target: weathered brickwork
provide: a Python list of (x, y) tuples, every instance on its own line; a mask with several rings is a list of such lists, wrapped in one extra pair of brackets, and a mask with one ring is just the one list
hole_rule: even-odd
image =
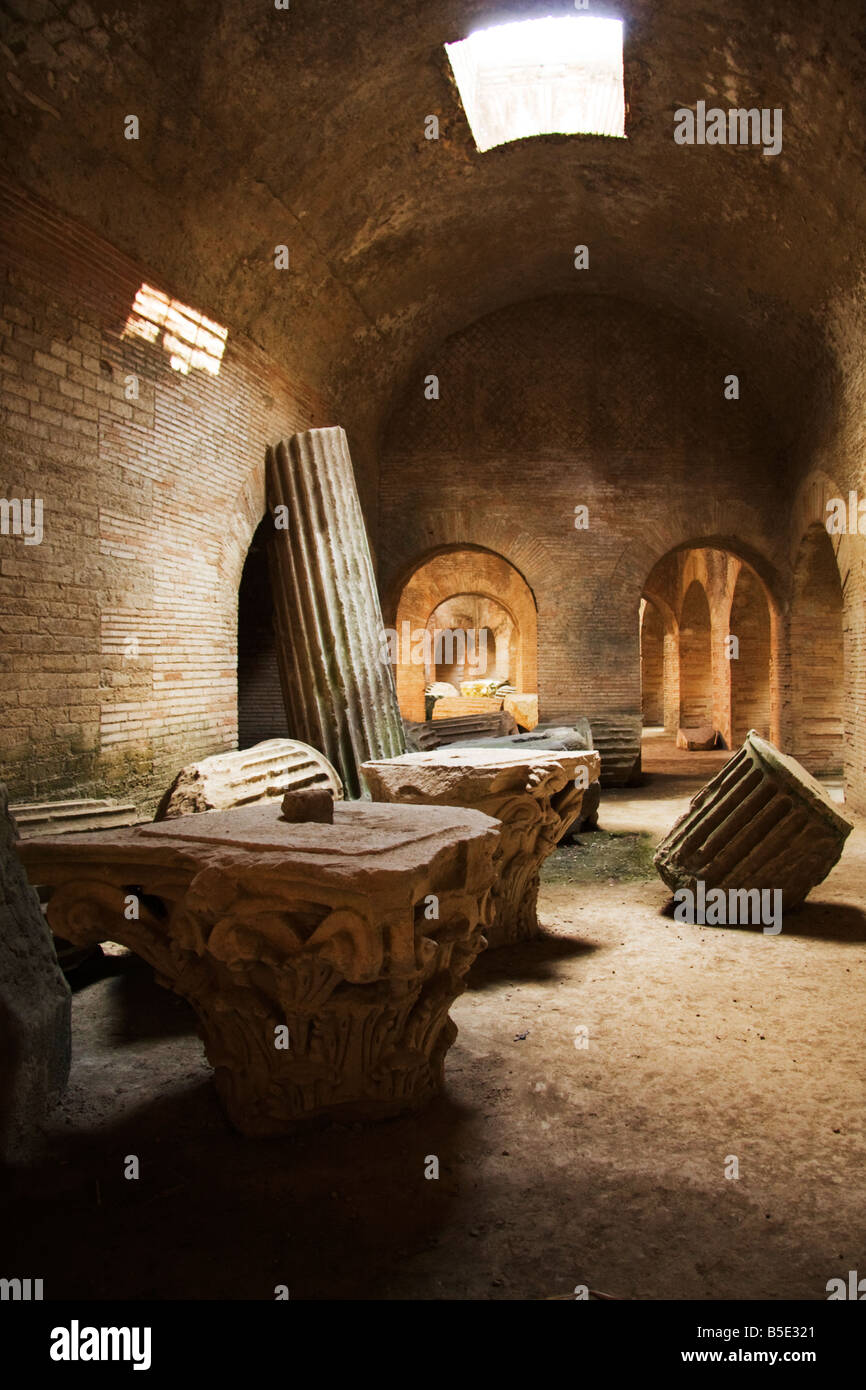
[(660, 726), (665, 724), (665, 633), (663, 621), (658, 609), (653, 603), (647, 602), (644, 609), (641, 630), (642, 718), (645, 726)]
[[(79, 226), (8, 184), (3, 190), (2, 427), (3, 455), (0, 497), (44, 500), (44, 538), (29, 546), (21, 535), (0, 536), (0, 629), (2, 633), (2, 764), (13, 798), (47, 796), (70, 791), (124, 794), (147, 807), (182, 764), (234, 747), (237, 736), (237, 595), (246, 549), (264, 510), (264, 455), (268, 441), (330, 421), (328, 405), (300, 382), (291, 381), (252, 345), (229, 334), (218, 376), (193, 367), (186, 376), (173, 369), (162, 343), (123, 334), (137, 291), (143, 282), (174, 291)], [(138, 399), (127, 400), (130, 376), (138, 380)], [(192, 306), (212, 318), (220, 317), (211, 305)]]
[(664, 556), (648, 577), (645, 590), (659, 615), (664, 634), (663, 697), (666, 729), (707, 727), (717, 730), (725, 747), (737, 747), (752, 727), (764, 737), (779, 741), (782, 688), (779, 675), (780, 619), (778, 601), (759, 574), (732, 553), (712, 548), (685, 548)]
[[(379, 549), (382, 590), (390, 594), (434, 551), (450, 545), (479, 545), (499, 553), (524, 576), (538, 603), (538, 687), (541, 720), (641, 716), (639, 604), (648, 577), (656, 562), (673, 548), (711, 538), (764, 557), (767, 570), (777, 578), (786, 573), (787, 511), (770, 420), (753, 399), (724, 400), (724, 378), (729, 366), (724, 349), (633, 305), (574, 297), (512, 305), (451, 338), (423, 364), (394, 411), (382, 458)], [(425, 400), (424, 377), (432, 372), (440, 378), (440, 400)], [(576, 527), (578, 505), (588, 507), (588, 529)]]

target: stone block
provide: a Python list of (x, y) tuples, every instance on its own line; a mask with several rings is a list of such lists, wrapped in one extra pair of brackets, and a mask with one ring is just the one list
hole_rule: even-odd
[(642, 721), (640, 715), (615, 714), (602, 716), (592, 716), (592, 745), (601, 755), (601, 787), (631, 785), (639, 776), (641, 765), (641, 749)]
[(473, 808), (503, 823), (498, 876), (494, 891), (494, 916), (486, 933), (489, 946), (508, 944), (538, 934), (537, 903), (540, 866), (580, 815), (586, 789), (577, 782), (593, 783), (599, 776), (600, 761), (597, 752), (540, 752), (514, 749), (446, 748), (425, 753), (408, 754), (394, 759), (365, 763), (361, 769), (375, 801)]
[(435, 699), (446, 697), (458, 697), (461, 693), (453, 684), (446, 682), (433, 682), (425, 687), (425, 696)]
[(292, 823), (304, 823), (333, 824), (334, 814), (334, 799), (329, 789), (308, 788), (289, 792), (283, 796), (281, 804), (281, 820)]
[(476, 715), (497, 713), (503, 709), (503, 696), (459, 696), (438, 699), (433, 706), (432, 717), (433, 721)]
[(680, 728), (677, 733), (676, 740), (676, 746), (681, 749), (692, 751), (715, 749), (718, 739), (717, 731), (711, 726), (692, 727), (694, 728)]
[(512, 716), (501, 710), (491, 714), (470, 715), (421, 723), (404, 721), (408, 751), (427, 751), (466, 740), (507, 737), (517, 733), (517, 726)]
[(527, 731), (533, 731), (538, 723), (538, 695), (516, 692), (504, 696), (503, 709), (513, 715), (518, 726)]
[(478, 678), (474, 679), (461, 681), (459, 691), (454, 693), (465, 697), (494, 696), (505, 693), (498, 688), (504, 683), (494, 679)]
[(840, 857), (845, 840), (852, 828), (822, 787), (795, 759), (782, 753), (752, 729), (741, 748), (697, 794), (657, 849), (653, 860), (663, 881), (673, 890), (685, 888), (694, 893), (700, 880), (707, 888), (781, 890), (783, 912), (800, 905), (810, 890), (823, 880)]
[[(478, 812), (444, 806), (384, 806), (361, 802), (335, 804), (333, 825), (282, 821), (279, 803), (272, 801), (223, 813), (215, 812), (118, 831), (29, 841), (21, 849), (31, 880), (49, 886), (48, 917), (53, 929), (79, 944), (110, 938), (128, 946), (154, 967), (159, 981), (192, 1003), (221, 1098), (235, 1127), (249, 1135), (283, 1134), (320, 1115), (369, 1120), (423, 1105), (441, 1087), (445, 1053), (457, 1034), (447, 1012), (480, 948), (490, 918), (500, 826)], [(128, 921), (124, 905), (130, 891), (140, 898), (139, 917)]]
[(463, 737), (450, 743), (452, 747), (479, 748), (513, 748), (543, 752), (552, 751), (586, 751), (592, 749), (590, 726), (586, 720), (580, 720), (576, 726), (537, 726), (534, 730), (501, 735)]

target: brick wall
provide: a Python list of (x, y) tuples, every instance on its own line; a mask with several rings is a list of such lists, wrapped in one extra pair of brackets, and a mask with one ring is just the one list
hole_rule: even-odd
[(730, 632), (738, 641), (738, 655), (730, 661), (732, 747), (739, 747), (749, 730), (754, 729), (763, 737), (769, 737), (771, 722), (771, 626), (769, 609), (757, 578), (744, 565), (738, 574), (730, 614)]
[(775, 742), (780, 742), (781, 684), (778, 667), (780, 623), (779, 601), (759, 575), (738, 556), (715, 548), (685, 548), (662, 558), (647, 579), (647, 593), (660, 608), (665, 618), (665, 693), (666, 727), (673, 729), (680, 725), (711, 724), (720, 733), (724, 747), (738, 747), (751, 727)]
[[(743, 381), (741, 401), (724, 400), (724, 376), (737, 368), (723, 344), (707, 342), (687, 326), (615, 300), (574, 297), (512, 305), (471, 326), (424, 359), (393, 411), (383, 449), (380, 489), (379, 550), (382, 588), (389, 601), (426, 556), (443, 546), (479, 545), (499, 553), (527, 579), (538, 605), (538, 688), (542, 720), (566, 720), (575, 715), (641, 717), (639, 603), (648, 575), (658, 560), (676, 546), (712, 539), (761, 557), (780, 588), (787, 570), (787, 505), (772, 424)], [(424, 377), (439, 375), (440, 400), (425, 400)], [(589, 507), (589, 529), (575, 528), (578, 505)]]
[(795, 566), (790, 625), (792, 661), (793, 719), (792, 737), (799, 758), (809, 770), (817, 774), (841, 775), (844, 763), (845, 665), (842, 588), (831, 539), (823, 525), (815, 524), (806, 532)]
[(641, 649), (642, 718), (644, 726), (662, 726), (664, 721), (664, 625), (657, 608), (651, 603), (645, 603), (641, 627)]
[[(247, 546), (264, 510), (264, 454), (267, 443), (297, 430), (335, 422), (327, 403), (230, 330), (218, 376), (193, 367), (187, 376), (173, 369), (162, 343), (123, 334), (136, 293), (143, 281), (182, 300), (180, 292), (21, 189), (0, 186), (2, 241), (2, 450), (0, 498), (43, 498), (45, 534), (41, 544), (25, 545), (23, 536), (0, 535), (0, 729), (2, 774), (14, 798), (58, 796), (67, 793), (123, 795), (149, 808), (183, 763), (235, 746), (237, 736), (237, 592)], [(127, 400), (129, 376), (138, 378), (138, 400)], [(218, 321), (218, 305), (191, 306)]]

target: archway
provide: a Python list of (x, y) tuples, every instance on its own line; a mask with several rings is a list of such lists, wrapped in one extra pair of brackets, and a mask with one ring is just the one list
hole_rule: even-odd
[(665, 627), (663, 619), (656, 605), (651, 600), (642, 600), (642, 615), (640, 637), (642, 716), (642, 722), (645, 727), (663, 726), (665, 722)]
[(795, 564), (790, 627), (790, 646), (792, 681), (792, 752), (815, 775), (842, 776), (844, 766), (844, 729), (845, 667), (842, 587), (832, 542), (823, 524), (815, 523), (805, 532)]
[(289, 736), (279, 674), (273, 608), (266, 549), (267, 528), (273, 524), (267, 516), (258, 526), (252, 538), (243, 568), (238, 595), (237, 660), (238, 746), (241, 750), (268, 738)]
[(769, 738), (771, 729), (770, 665), (771, 659), (771, 619), (765, 592), (757, 576), (747, 566), (742, 566), (738, 575), (732, 601), (728, 636), (736, 641), (730, 654), (732, 747), (738, 746), (752, 727), (764, 737)]
[(426, 646), (428, 658), (433, 644), (417, 642), (418, 633), (433, 635), (433, 629), (461, 632), (479, 647), (485, 630), (493, 636), (496, 675), (522, 692), (537, 694), (537, 613), (534, 595), (520, 572), (500, 554), (474, 547), (452, 547), (420, 560), (401, 588), (397, 599), (395, 621), (399, 659), (394, 670), (400, 711), (407, 720), (425, 720), (424, 690), (435, 668), (447, 664), (417, 658)]
[(681, 727), (690, 728), (713, 724), (713, 684), (711, 622), (709, 602), (703, 585), (697, 580), (693, 580), (685, 594), (680, 617), (680, 710), (679, 723)]
[(437, 606), (428, 621), (427, 628), (431, 638), (430, 648), (432, 659), (427, 668), (427, 679), (447, 682), (459, 687), (461, 681), (473, 679), (494, 679), (510, 682), (512, 669), (516, 661), (517, 630), (510, 612), (496, 600), (476, 594), (460, 594)]

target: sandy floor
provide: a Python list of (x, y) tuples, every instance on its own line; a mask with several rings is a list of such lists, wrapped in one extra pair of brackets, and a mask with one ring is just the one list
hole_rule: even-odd
[[(288, 1284), (292, 1298), (532, 1298), (564, 1296), (579, 1283), (626, 1299), (825, 1299), (828, 1278), (866, 1267), (863, 1020), (866, 971), (866, 825), (858, 824), (835, 871), (775, 938), (750, 929), (683, 927), (660, 913), (669, 895), (651, 867), (651, 848), (725, 754), (681, 754), (657, 738), (647, 742), (647, 785), (605, 795), (600, 831), (549, 860), (540, 899), (543, 939), (483, 956), (453, 1013), (461, 1032), (446, 1064), (447, 1092), (422, 1115), (377, 1126), (329, 1127), (296, 1140), (253, 1142), (234, 1136), (223, 1121), (187, 1006), (152, 983), (149, 970), (130, 956), (115, 957), (81, 980), (75, 999), (75, 1061), (70, 1089), (38, 1165), (12, 1175), (3, 1241), (7, 1268), (45, 1279), (45, 1297), (272, 1298), (275, 1284)], [(122, 1164), (130, 1153), (141, 1161), (141, 1180), (125, 1182)], [(424, 1180), (425, 1155), (440, 1159), (440, 1181)], [(724, 1176), (730, 1155), (739, 1159), (739, 1180)], [(580, 1028), (588, 1030), (588, 1048), (574, 1046)]]

